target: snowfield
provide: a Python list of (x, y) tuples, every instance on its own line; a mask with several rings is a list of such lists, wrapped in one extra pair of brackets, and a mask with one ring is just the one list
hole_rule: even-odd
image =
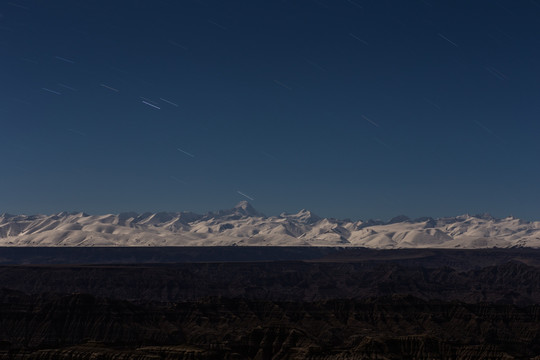
[(259, 213), (247, 202), (242, 202), (232, 209), (201, 215), (189, 212), (171, 213), (128, 213), (100, 215), (89, 215), (82, 213), (61, 213), (53, 215), (0, 215), (0, 246), (75, 246), (79, 247), (98, 246), (317, 246), (364, 247), (382, 249), (405, 248), (447, 248), (540, 247), (540, 221), (528, 222), (512, 217), (497, 219), (487, 215), (474, 216), (468, 215), (440, 219), (426, 218), (412, 220), (402, 216), (386, 222), (378, 221), (349, 221), (321, 218), (306, 210), (302, 210), (296, 214), (282, 214), (278, 216), (267, 217)]

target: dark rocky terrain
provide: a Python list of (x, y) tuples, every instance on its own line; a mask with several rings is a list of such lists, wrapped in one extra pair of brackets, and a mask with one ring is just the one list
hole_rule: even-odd
[(536, 266), (536, 253), (519, 250), (473, 252), (408, 251), (374, 252), (329, 252), (319, 258), (300, 261), (231, 262), (208, 262), (167, 264), (5, 265), (0, 270), (0, 359), (429, 359), (540, 359), (540, 268)]
[(360, 300), (332, 300), (313, 302), (280, 302), (276, 301), (212, 298), (180, 303), (135, 305), (127, 301), (97, 298), (85, 294), (29, 296), (18, 292), (4, 290), (1, 294), (2, 309), (0, 323), (2, 342), (0, 358), (7, 359), (302, 359), (404, 359), (472, 359), (487, 358), (494, 359), (533, 358), (540, 355), (540, 307), (535, 305), (520, 308), (512, 305), (468, 304), (461, 302), (426, 301), (410, 296), (379, 297)]
[(245, 262), (280, 261), (348, 262), (372, 264), (389, 262), (407, 266), (435, 267), (448, 266), (458, 270), (465, 270), (500, 264), (513, 260), (540, 267), (540, 249), (518, 247), (512, 248), (458, 249), (397, 249), (379, 250), (357, 247), (305, 247), (283, 246), (228, 246), (182, 247), (173, 247), (0, 247), (0, 265), (33, 264), (75, 264), (160, 264), (210, 262)]
[(251, 300), (290, 301), (317, 301), (333, 299), (361, 299), (369, 297), (400, 295), (411, 295), (424, 300), (436, 299), (466, 301), (471, 303), (484, 302), (521, 305), (540, 304), (540, 269), (515, 261), (473, 270), (459, 271), (449, 267), (431, 268), (417, 267), (407, 267), (389, 262), (374, 264), (353, 263), (309, 262), (212, 263), (204, 263), (144, 266), (140, 265), (36, 266), (0, 266), (0, 284), (5, 288), (21, 291), (30, 294), (55, 293), (82, 293), (102, 297), (127, 300), (135, 303), (192, 301), (209, 297), (241, 298)]

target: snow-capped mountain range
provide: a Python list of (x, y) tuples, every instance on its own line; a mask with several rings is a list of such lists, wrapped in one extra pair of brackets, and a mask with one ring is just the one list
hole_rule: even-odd
[(168, 212), (150, 213), (127, 213), (100, 215), (88, 215), (84, 213), (62, 213), (51, 215), (0, 215), (0, 246), (228, 246), (320, 246), (363, 247), (384, 249), (397, 248), (451, 248), (540, 247), (540, 221), (528, 222), (512, 217), (497, 219), (487, 215), (464, 215), (439, 219), (428, 218), (410, 219), (402, 215), (386, 222), (376, 220), (356, 221), (321, 218), (305, 209), (297, 213), (268, 217), (258, 212), (247, 202), (243, 201), (233, 208), (203, 215), (188, 212), (172, 213)]

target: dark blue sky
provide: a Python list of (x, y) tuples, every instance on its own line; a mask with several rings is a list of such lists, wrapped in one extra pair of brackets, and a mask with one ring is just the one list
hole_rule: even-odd
[(527, 219), (540, 219), (540, 1), (433, 1), (303, 0), (293, 1), (155, 1), (54, 1), (7, 0), (0, 3), (0, 147), (2, 158), (0, 174), (0, 213), (50, 213), (64, 210), (97, 213), (129, 211), (205, 211), (231, 207), (247, 195), (256, 209), (270, 215), (307, 208), (323, 216), (342, 218), (388, 218), (400, 214), (411, 216), (441, 216), (488, 212), (501, 217), (511, 214)]

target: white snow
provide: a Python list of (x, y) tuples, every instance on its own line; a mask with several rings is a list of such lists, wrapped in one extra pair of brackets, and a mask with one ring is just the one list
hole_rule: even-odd
[(395, 222), (346, 221), (333, 219), (321, 218), (307, 210), (302, 210), (295, 214), (283, 213), (279, 216), (267, 217), (257, 211), (248, 203), (244, 201), (232, 209), (201, 215), (187, 212), (175, 213), (131, 213), (96, 215), (91, 216), (83, 213), (62, 213), (51, 215), (0, 215), (0, 246), (221, 246), (349, 246), (385, 249), (396, 248), (481, 248), (504, 247), (540, 247), (540, 221), (528, 222), (512, 217), (497, 219), (487, 215), (478, 216), (462, 215), (450, 218), (410, 220), (404, 217)]

